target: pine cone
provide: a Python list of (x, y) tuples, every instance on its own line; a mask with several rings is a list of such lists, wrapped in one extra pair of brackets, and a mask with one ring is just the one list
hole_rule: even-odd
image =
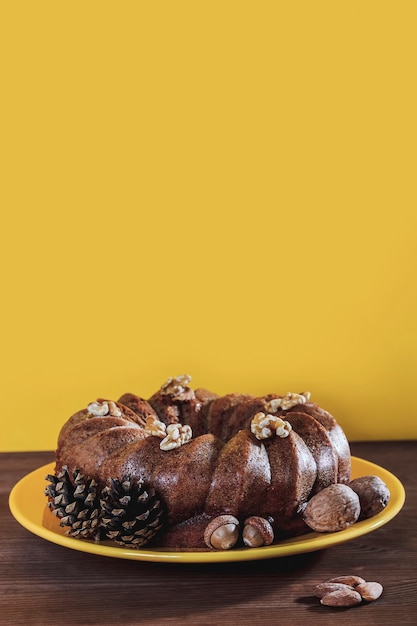
[(162, 528), (164, 511), (161, 503), (154, 490), (145, 486), (142, 480), (125, 477), (122, 481), (110, 478), (107, 485), (101, 492), (100, 501), (102, 512), (102, 517), (101, 521), (106, 537), (126, 547), (135, 548), (146, 545), (158, 532)]
[(67, 466), (63, 466), (57, 476), (49, 475), (45, 478), (51, 482), (45, 489), (45, 493), (48, 497), (48, 506), (54, 515), (60, 518), (60, 526), (69, 527), (66, 534), (76, 538), (100, 540), (100, 506), (97, 485), (93, 478), (85, 477), (77, 468), (73, 471), (71, 479)]

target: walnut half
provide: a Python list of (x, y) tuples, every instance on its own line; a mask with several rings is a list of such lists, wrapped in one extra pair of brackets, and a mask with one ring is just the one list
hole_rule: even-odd
[(87, 407), (88, 412), (92, 415), (96, 417), (103, 417), (109, 415), (115, 417), (121, 417), (122, 413), (121, 409), (117, 406), (115, 402), (111, 401), (101, 401), (97, 400), (97, 401), (90, 403)]
[(166, 429), (166, 434), (165, 438), (161, 441), (160, 446), (161, 450), (167, 451), (173, 449), (178, 448), (189, 441), (192, 437), (192, 432), (191, 427), (187, 425), (175, 424), (169, 424)]
[(190, 425), (172, 424), (166, 425), (152, 416), (149, 416), (146, 421), (145, 433), (149, 436), (155, 436), (161, 438), (160, 446), (161, 450), (168, 451), (177, 448), (191, 440), (192, 436), (192, 431)]
[(288, 436), (292, 428), (290, 423), (280, 418), (280, 417), (265, 413), (261, 411), (254, 415), (251, 422), (251, 431), (258, 440), (267, 439), (273, 436), (274, 434), (279, 437), (284, 438)]

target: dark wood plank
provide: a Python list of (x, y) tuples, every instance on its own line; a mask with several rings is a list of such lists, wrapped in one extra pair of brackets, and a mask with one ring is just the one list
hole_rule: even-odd
[[(417, 441), (400, 442), (364, 442), (352, 443), (352, 453), (383, 466), (400, 478), (406, 488), (407, 500), (401, 513), (387, 525), (364, 537), (320, 552), (280, 559), (244, 563), (187, 565), (149, 563), (100, 557), (66, 549), (34, 536), (19, 525), (9, 513), (7, 499), (11, 488), (19, 479), (30, 471), (53, 460), (53, 452), (0, 454), (1, 499), (0, 514), (1, 549), (0, 572), (0, 625), (42, 626), (49, 623), (65, 626), (96, 625), (171, 624), (283, 624), (290, 626), (308, 622), (313, 625), (335, 623), (339, 624), (412, 625), (417, 624), (417, 485)], [(377, 580), (384, 585), (384, 594), (377, 602), (345, 610), (324, 608), (312, 595), (312, 587), (328, 578), (345, 573), (359, 574), (368, 580)]]

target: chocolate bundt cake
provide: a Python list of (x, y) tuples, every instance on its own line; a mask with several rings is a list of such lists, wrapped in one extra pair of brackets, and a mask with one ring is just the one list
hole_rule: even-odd
[[(115, 401), (99, 399), (74, 415), (64, 424), (58, 438), (55, 476), (49, 476), (50, 484), (46, 490), (50, 507), (73, 536), (113, 539), (130, 546), (157, 545), (172, 549), (228, 548), (243, 540), (244, 545), (257, 546), (311, 531), (303, 520), (303, 509), (310, 498), (330, 485), (350, 482), (350, 448), (344, 432), (332, 416), (311, 401), (309, 393), (255, 397), (245, 394), (229, 394), (221, 397), (205, 389), (191, 389), (188, 375), (168, 380), (148, 401), (129, 392)], [(140, 513), (131, 503), (141, 503)]]

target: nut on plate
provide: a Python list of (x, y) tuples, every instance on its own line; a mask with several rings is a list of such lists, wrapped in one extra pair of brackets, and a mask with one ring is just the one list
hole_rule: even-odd
[(334, 532), (342, 530), (353, 524), (358, 520), (360, 513), (360, 505), (359, 496), (348, 486), (344, 484), (332, 484), (314, 495), (308, 502), (303, 512), (303, 517), (306, 524), (315, 531), (320, 532)]
[(388, 487), (382, 479), (377, 476), (369, 475), (371, 476), (364, 476), (354, 479), (347, 484), (355, 491), (359, 497), (361, 509), (360, 519), (366, 519), (375, 515), (384, 509), (388, 504), (390, 497), (390, 492)]
[(274, 537), (274, 531), (269, 521), (263, 517), (253, 516), (245, 520), (242, 535), (244, 544), (248, 547), (259, 547), (272, 544)]
[(220, 550), (226, 550), (232, 548), (236, 543), (239, 537), (239, 521), (233, 515), (221, 515), (211, 520), (208, 524), (204, 533), (204, 541), (208, 547)]

